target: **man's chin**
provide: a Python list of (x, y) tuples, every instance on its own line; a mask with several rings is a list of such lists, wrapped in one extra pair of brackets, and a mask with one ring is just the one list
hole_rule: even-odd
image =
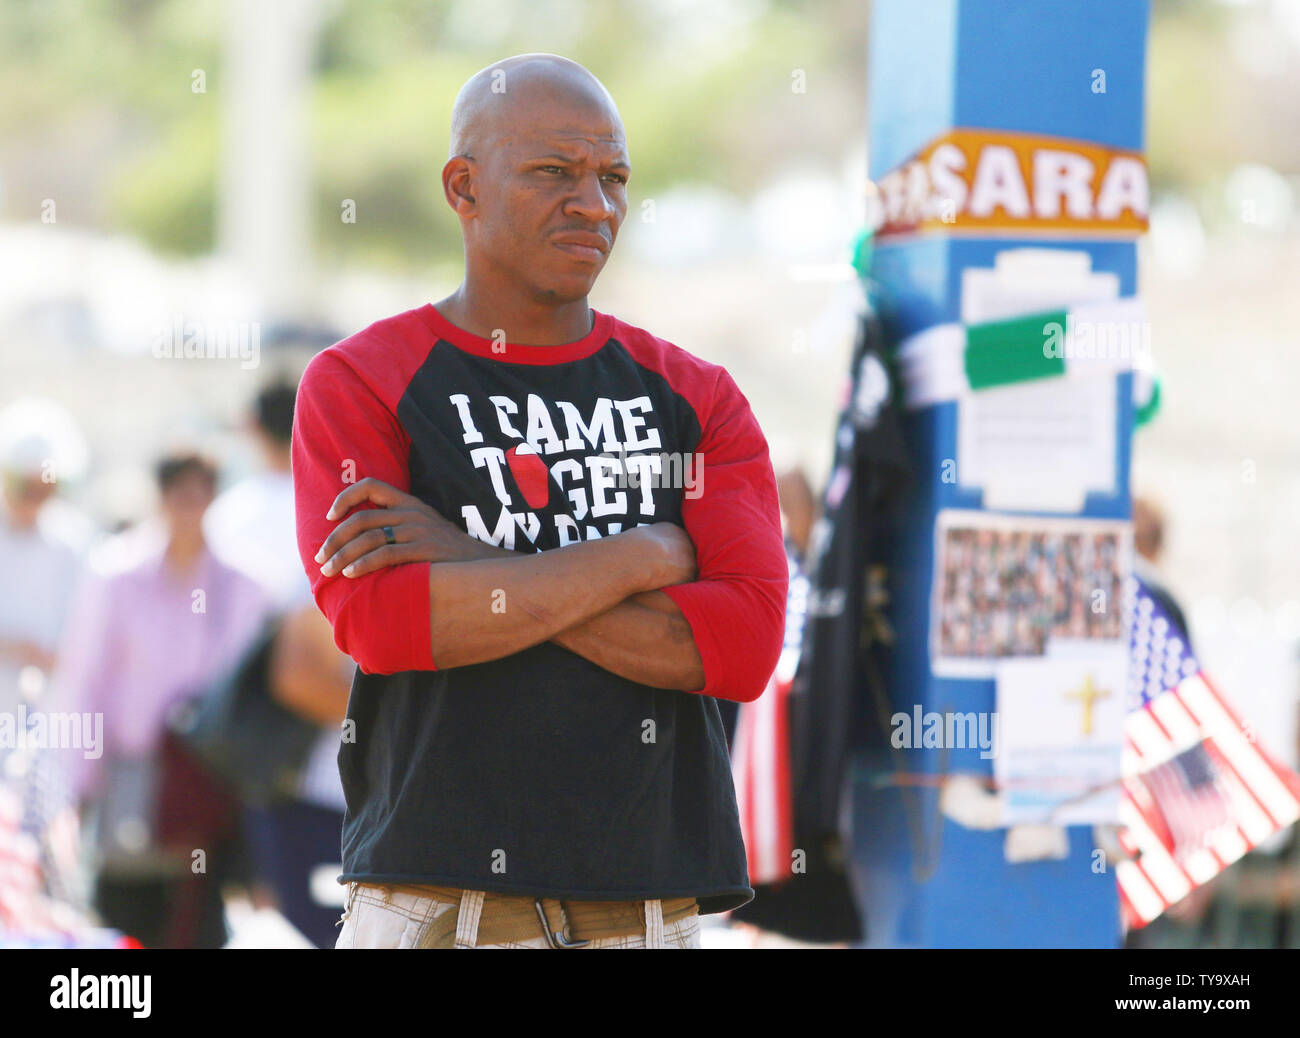
[(557, 306), (585, 301), (597, 280), (593, 277), (578, 279), (557, 279), (539, 289), (537, 297), (540, 301)]

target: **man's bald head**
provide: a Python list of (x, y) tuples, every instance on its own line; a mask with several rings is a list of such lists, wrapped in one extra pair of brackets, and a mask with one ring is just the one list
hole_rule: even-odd
[(445, 197), (460, 219), (466, 254), (467, 282), (485, 295), (500, 299), (513, 295), (548, 305), (582, 304), (606, 262), (626, 213), (630, 166), (622, 123), (611, 95), (593, 75), (576, 62), (551, 54), (526, 54), (508, 58), (476, 73), (461, 89), (453, 108), (450, 156), (441, 173)]
[(607, 118), (611, 139), (624, 140), (622, 125), (614, 99), (599, 80), (581, 64), (558, 55), (542, 53), (529, 53), (510, 57), (486, 67), (469, 78), (458, 93), (452, 111), (449, 157), (463, 156), (482, 158), (487, 151), (539, 117), (564, 107), (573, 107), (602, 112)]

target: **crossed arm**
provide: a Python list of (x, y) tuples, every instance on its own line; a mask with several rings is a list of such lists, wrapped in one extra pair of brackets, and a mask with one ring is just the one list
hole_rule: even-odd
[[(469, 536), (419, 499), (375, 478), (366, 478), (346, 488), (333, 502), (326, 519), (346, 518), (329, 534), (316, 557), (323, 575), (354, 579), (388, 566), (428, 561), (432, 652), (439, 670), (497, 659), (549, 640), (620, 676), (652, 687), (697, 691), (705, 685), (704, 666), (689, 624), (674, 601), (658, 589), (695, 579), (695, 553), (688, 534), (671, 523), (656, 523), (604, 538), (530, 555), (492, 546)], [(392, 527), (397, 544), (388, 545), (383, 526)]]

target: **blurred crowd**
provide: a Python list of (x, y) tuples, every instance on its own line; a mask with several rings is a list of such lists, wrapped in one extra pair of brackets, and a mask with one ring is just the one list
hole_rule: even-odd
[[(219, 948), (233, 944), (232, 905), (291, 924), (273, 942), (332, 948), (342, 899), (337, 881), (344, 802), (336, 761), (354, 664), (335, 647), (331, 628), (314, 603), (296, 545), (290, 455), (296, 383), (280, 376), (263, 385), (247, 409), (245, 430), (259, 457), (259, 470), (224, 488), (218, 465), (202, 451), (173, 448), (154, 459), (155, 506), (147, 517), (103, 531), (65, 499), (64, 490), (89, 453), (70, 414), (48, 401), (26, 398), (0, 409), (0, 561), (9, 579), (0, 601), (0, 944)], [(1115, 532), (1061, 535), (1045, 530), (953, 528), (941, 536), (943, 653), (992, 656), (1041, 652), (1048, 637), (1119, 637), (1119, 610), (1090, 608), (1092, 591), (1109, 586), (1118, 602), (1122, 546)], [(1271, 947), (1300, 945), (1300, 841), (1290, 829), (1127, 940), (1131, 946)], [(796, 566), (805, 565), (821, 504), (806, 471), (791, 467), (777, 478), (788, 553)], [(1133, 503), (1137, 570), (1190, 642), (1185, 616), (1160, 579), (1165, 517), (1151, 500)], [(732, 921), (732, 942), (754, 947), (793, 942), (742, 917)], [(721, 704), (729, 740), (737, 724), (734, 704)]]
[[(353, 668), (312, 599), (296, 546), (289, 458), (296, 384), (279, 378), (263, 387), (249, 408), (247, 433), (257, 444), (261, 470), (223, 490), (217, 465), (202, 452), (178, 448), (155, 459), (156, 507), (151, 515), (120, 530), (101, 531), (60, 496), (69, 467), (86, 452), (71, 416), (49, 401), (25, 398), (0, 413), (0, 466), (3, 470), (0, 561), (10, 578), (0, 601), (0, 941), (96, 944), (118, 938), (150, 947), (222, 947), (230, 937), (225, 907), (235, 897), (255, 910), (274, 908), (312, 945), (333, 945), (343, 803), (336, 758)], [(228, 746), (249, 748), (267, 763), (239, 771)]]

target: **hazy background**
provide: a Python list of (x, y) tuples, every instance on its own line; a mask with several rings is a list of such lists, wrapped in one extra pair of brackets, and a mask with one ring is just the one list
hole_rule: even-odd
[[(90, 444), (90, 465), (64, 492), (104, 526), (129, 522), (151, 507), (147, 463), (166, 446), (195, 441), (218, 453), (231, 481), (255, 463), (236, 421), (258, 386), (281, 366), (297, 371), (312, 352), (378, 318), (441, 297), (460, 280), (460, 235), (438, 186), (452, 98), (470, 73), (510, 53), (553, 50), (585, 63), (613, 92), (626, 123), (633, 165), (628, 222), (591, 302), (729, 368), (757, 410), (779, 467), (802, 462), (820, 487), (829, 464), (834, 407), (848, 357), (852, 292), (841, 274), (863, 215), (868, 5), (854, 0), (554, 0), (418, 3), (413, 0), (91, 0), (5, 0), (0, 12), (0, 401), (35, 393), (57, 398), (78, 416)], [(1162, 415), (1136, 435), (1135, 486), (1161, 500), (1170, 515), (1167, 579), (1189, 608), (1198, 645), (1212, 671), (1283, 752), (1293, 751), (1300, 572), (1294, 537), (1300, 505), (1300, 4), (1286, 0), (1155, 0), (1147, 72), (1147, 121), (1153, 204), (1152, 231), (1141, 247), (1141, 279), (1166, 398)], [(150, 344), (175, 318), (258, 327), (260, 361), (156, 359)], [(806, 93), (790, 90), (796, 69), (806, 75)]]

